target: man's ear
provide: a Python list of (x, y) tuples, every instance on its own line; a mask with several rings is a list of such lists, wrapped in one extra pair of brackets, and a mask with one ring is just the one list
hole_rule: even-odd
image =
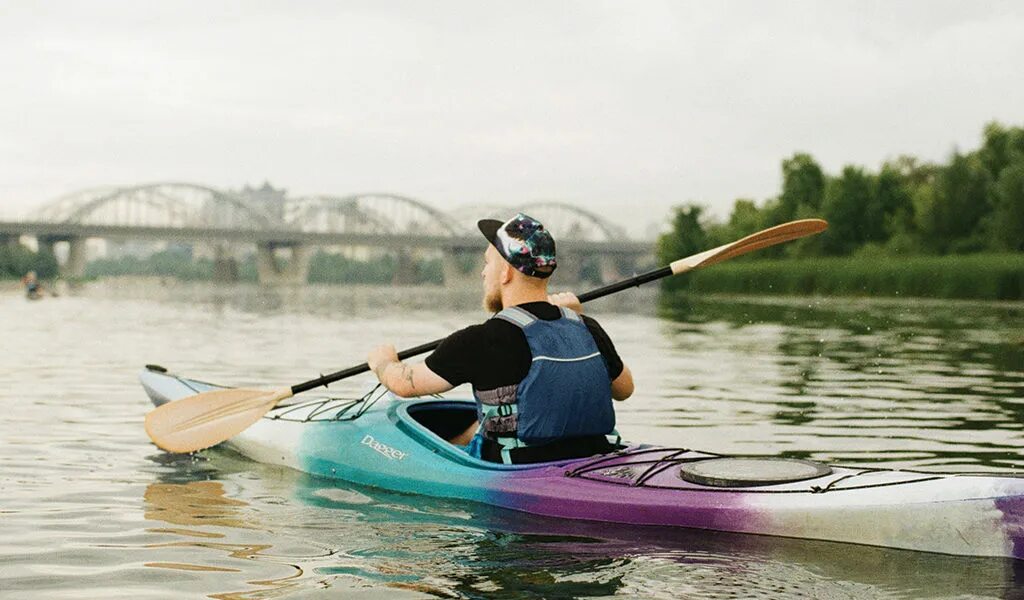
[(500, 279), (500, 283), (504, 285), (509, 284), (512, 280), (514, 276), (514, 268), (510, 264), (505, 261), (501, 261), (503, 262), (501, 275)]

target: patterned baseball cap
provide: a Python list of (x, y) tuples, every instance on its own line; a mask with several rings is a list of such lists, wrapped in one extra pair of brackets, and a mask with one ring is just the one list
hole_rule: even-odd
[(505, 222), (491, 219), (486, 219), (478, 221), (478, 227), (485, 237), (511, 265), (519, 271), (531, 277), (546, 278), (550, 276), (557, 266), (555, 255), (555, 243), (551, 235), (540, 222), (522, 213), (518, 214)]

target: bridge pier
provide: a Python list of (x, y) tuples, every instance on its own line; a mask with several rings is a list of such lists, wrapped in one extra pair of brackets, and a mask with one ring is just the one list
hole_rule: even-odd
[[(312, 256), (308, 245), (301, 243), (259, 242), (257, 246), (256, 262), (258, 279), (260, 283), (275, 285), (303, 285), (308, 281), (309, 267)], [(291, 252), (286, 262), (282, 263), (278, 260), (277, 251), (287, 249)]]
[[(39, 251), (47, 251), (58, 259), (59, 274), (62, 278), (74, 281), (84, 277), (87, 260), (87, 248), (86, 244), (87, 238), (76, 236), (45, 236), (36, 238)], [(68, 252), (63, 261), (59, 261), (59, 256), (55, 249), (58, 242), (68, 242)]]
[(417, 283), (417, 262), (414, 253), (406, 249), (400, 249), (396, 255), (396, 262), (392, 280), (392, 285), (412, 285)]
[(37, 237), (37, 252), (46, 252), (56, 257), (55, 248), (55, 243), (60, 240), (47, 237)]
[(213, 272), (214, 281), (219, 282), (233, 283), (239, 281), (239, 273), (238, 262), (227, 247), (223, 244), (217, 244), (214, 249)]
[(635, 272), (637, 261), (627, 256), (594, 252), (584, 252), (577, 249), (559, 249), (557, 255), (559, 265), (553, 276), (554, 289), (574, 287), (578, 287), (582, 284), (602, 285), (618, 281)]
[(84, 277), (87, 260), (86, 238), (75, 237), (67, 240), (69, 244), (68, 255), (63, 265), (61, 265), (61, 274), (65, 279), (72, 280), (77, 280)]

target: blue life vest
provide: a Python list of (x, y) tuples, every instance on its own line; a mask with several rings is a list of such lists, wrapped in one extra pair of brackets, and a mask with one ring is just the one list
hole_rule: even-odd
[(522, 328), (532, 356), (532, 362), (526, 377), (518, 384), (480, 392), (474, 390), (480, 424), (479, 434), (498, 442), (505, 448), (503, 456), (509, 463), (507, 449), (525, 446), (541, 445), (568, 438), (614, 434), (615, 417), (611, 393), (611, 382), (606, 363), (582, 318), (572, 310), (561, 307), (562, 318), (552, 321), (541, 320), (523, 308), (509, 307), (494, 316)]

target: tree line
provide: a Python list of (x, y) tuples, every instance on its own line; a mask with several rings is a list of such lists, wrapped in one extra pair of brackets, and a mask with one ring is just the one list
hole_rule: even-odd
[(1024, 129), (993, 122), (984, 127), (982, 147), (968, 153), (954, 150), (946, 163), (925, 163), (912, 156), (902, 156), (884, 163), (876, 173), (857, 165), (847, 165), (836, 175), (826, 173), (810, 154), (800, 152), (782, 161), (782, 188), (778, 195), (759, 204), (751, 199), (736, 199), (726, 222), (706, 220), (704, 207), (693, 203), (674, 208), (671, 230), (658, 238), (658, 254), (662, 263), (740, 238), (761, 229), (794, 219), (815, 217), (827, 219), (831, 228), (822, 235), (767, 250), (760, 256), (795, 257), (912, 255), (944, 255), (989, 252), (1024, 252)]
[[(103, 258), (92, 261), (86, 266), (85, 279), (91, 279), (116, 276), (150, 276), (171, 277), (183, 280), (214, 280), (214, 263), (210, 258), (194, 258), (190, 249), (175, 247), (159, 251), (145, 257), (126, 256), (114, 258)], [(388, 284), (392, 282), (399, 267), (397, 257), (386, 255), (359, 260), (336, 254), (319, 251), (310, 260), (308, 282), (334, 284), (343, 283)], [(441, 259), (421, 259), (412, 262), (411, 283), (439, 283), (443, 280)], [(255, 255), (249, 255), (237, 263), (237, 277), (239, 281), (248, 282), (258, 281)]]
[(5, 244), (0, 246), (0, 279), (19, 279), (31, 271), (35, 271), (39, 279), (50, 279), (57, 276), (58, 271), (58, 263), (53, 254), (45, 250), (34, 252), (28, 248), (19, 244)]

